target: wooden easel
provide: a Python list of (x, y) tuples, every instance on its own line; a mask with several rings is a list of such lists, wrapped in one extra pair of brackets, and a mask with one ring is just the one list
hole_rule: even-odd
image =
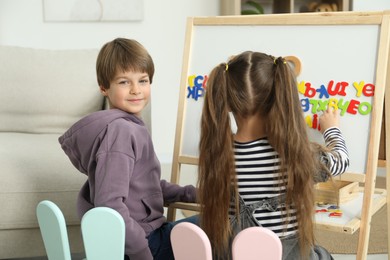
[[(357, 247), (357, 259), (366, 259), (367, 255), (371, 216), (390, 200), (390, 195), (386, 191), (379, 191), (375, 189), (375, 183), (378, 164), (385, 165), (387, 175), (389, 174), (390, 162), (378, 160), (379, 156), (380, 140), (383, 114), (386, 122), (390, 122), (390, 112), (383, 113), (384, 102), (386, 98), (385, 110), (390, 111), (390, 91), (385, 91), (385, 86), (390, 85), (390, 67), (389, 63), (390, 47), (390, 12), (348, 12), (301, 14), (283, 14), (277, 15), (220, 17), (208, 18), (189, 18), (187, 24), (182, 73), (179, 104), (177, 118), (176, 134), (172, 168), (171, 183), (179, 183), (183, 165), (191, 165), (196, 167), (198, 163), (197, 155), (188, 155), (183, 152), (183, 144), (185, 132), (185, 121), (187, 110), (186, 92), (187, 88), (187, 79), (190, 72), (190, 64), (191, 53), (195, 50), (191, 44), (193, 40), (193, 26), (226, 26), (269, 25), (339, 25), (357, 25), (379, 25), (379, 38), (375, 77), (375, 94), (373, 98), (373, 108), (371, 116), (368, 150), (365, 175), (350, 173), (344, 173), (339, 180), (358, 181), (364, 183), (361, 217), (355, 217), (347, 226), (331, 225), (316, 225), (320, 228), (352, 234), (359, 229), (359, 241)], [(182, 209), (196, 211), (200, 209), (198, 204), (174, 203), (168, 206), (168, 221), (176, 220), (176, 209)], [(386, 138), (385, 157), (390, 159), (390, 138)], [(390, 127), (386, 124), (384, 128), (386, 132), (386, 136), (390, 136)], [(390, 178), (386, 178), (386, 187), (390, 187)], [(379, 199), (373, 200), (374, 194), (379, 194)], [(390, 208), (388, 208), (388, 223), (390, 223)], [(387, 229), (390, 235), (390, 224)]]

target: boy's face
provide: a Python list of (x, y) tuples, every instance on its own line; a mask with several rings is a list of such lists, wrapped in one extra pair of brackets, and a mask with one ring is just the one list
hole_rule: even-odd
[(116, 108), (135, 115), (140, 116), (142, 111), (144, 107), (148, 104), (150, 96), (150, 80), (148, 74), (146, 73), (130, 71), (123, 72), (119, 71), (114, 78), (110, 83), (110, 89), (104, 89), (101, 85), (101, 93), (105, 96), (107, 96), (110, 104), (110, 108)]

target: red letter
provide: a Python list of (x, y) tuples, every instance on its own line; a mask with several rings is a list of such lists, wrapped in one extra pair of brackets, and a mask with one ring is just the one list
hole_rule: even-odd
[[(335, 86), (337, 86), (338, 94), (342, 96), (346, 96), (345, 88), (349, 85), (348, 84), (347, 82), (340, 82)], [(339, 90), (339, 87), (341, 87), (341, 90)]]
[(347, 112), (351, 114), (356, 114), (357, 112), (358, 107), (360, 104), (361, 103), (357, 100), (352, 99), (349, 104), (348, 109), (347, 107)]
[(202, 85), (205, 90), (207, 87), (206, 85), (208, 78), (207, 74), (206, 76), (205, 74), (203, 84)]
[(317, 128), (318, 122), (318, 116), (319, 115), (315, 114), (313, 116), (313, 121), (312, 128), (315, 129)]
[(332, 90), (333, 84), (334, 82), (335, 81), (331, 80), (328, 85), (328, 89), (327, 89), (329, 94), (333, 96), (337, 95), (337, 94), (342, 96), (346, 96), (345, 89), (348, 85), (348, 83), (346, 82), (338, 82), (336, 85), (334, 90)]
[(374, 96), (375, 85), (374, 87), (374, 85), (369, 83), (370, 84), (365, 84), (363, 88), (363, 94), (368, 97), (373, 96)]
[(311, 98), (315, 96), (316, 92), (317, 91), (313, 88), (312, 88), (310, 83), (307, 83), (305, 84), (306, 88), (304, 96), (309, 97)]

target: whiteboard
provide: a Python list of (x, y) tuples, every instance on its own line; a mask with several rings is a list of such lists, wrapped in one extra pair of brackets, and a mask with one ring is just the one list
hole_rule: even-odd
[[(181, 150), (182, 155), (197, 157), (200, 131), (200, 120), (202, 109), (204, 91), (201, 86), (214, 66), (222, 62), (228, 61), (229, 57), (247, 50), (263, 52), (275, 56), (296, 56), (301, 61), (302, 69), (297, 81), (299, 86), (304, 86), (308, 83), (314, 89), (323, 89), (313, 96), (308, 97), (300, 93), (303, 108), (307, 109), (306, 104), (310, 104), (309, 110), (305, 112), (305, 117), (312, 121), (322, 113), (323, 104), (332, 99), (333, 103), (340, 104), (341, 121), (340, 126), (346, 140), (350, 155), (350, 166), (348, 172), (364, 174), (366, 170), (366, 162), (369, 142), (371, 115), (375, 90), (375, 76), (380, 34), (380, 27), (379, 23), (369, 24), (298, 24), (273, 24), (227, 25), (213, 24), (209, 25), (201, 23), (198, 27), (195, 23), (192, 28), (191, 41), (191, 48), (188, 58), (188, 71), (186, 75), (186, 84), (181, 86), (185, 91), (186, 106), (183, 124), (183, 132)], [(309, 135), (312, 141), (323, 143), (323, 138), (319, 131), (308, 127)], [(332, 93), (322, 91), (331, 85)]]
[[(310, 104), (318, 104), (324, 91), (315, 92), (311, 94), (301, 87), (308, 83), (316, 89), (325, 88), (333, 82), (332, 88), (328, 88), (329, 99), (343, 100), (339, 109), (342, 114), (340, 127), (346, 139), (351, 162), (348, 174), (343, 174), (341, 179), (349, 181), (364, 181), (364, 191), (359, 198), (361, 203), (357, 207), (360, 211), (345, 215), (358, 215), (346, 227), (344, 223), (319, 223), (323, 228), (336, 231), (355, 230), (360, 229), (357, 255), (357, 259), (363, 259), (367, 255), (370, 226), (370, 220), (373, 214), (390, 199), (390, 195), (386, 192), (375, 190), (375, 180), (378, 163), (382, 118), (386, 115), (386, 122), (390, 122), (390, 93), (386, 93), (386, 113), (383, 112), (385, 95), (385, 85), (390, 83), (389, 71), (390, 39), (390, 11), (382, 12), (351, 12), (284, 14), (249, 16), (200, 17), (188, 18), (185, 43), (174, 151), (171, 182), (179, 183), (182, 165), (190, 165), (196, 169), (198, 162), (198, 146), (200, 134), (200, 121), (203, 103), (203, 85), (213, 67), (228, 60), (230, 56), (249, 50), (262, 52), (275, 56), (295, 56), (300, 60), (302, 68), (297, 80), (297, 89), (302, 100), (309, 98)], [(308, 126), (308, 130), (311, 141), (323, 142), (320, 133)], [(304, 116), (312, 119), (322, 113), (312, 108), (305, 110)], [(169, 206), (167, 218), (173, 220), (176, 208), (187, 208), (183, 205)], [(348, 101), (352, 105), (348, 110), (343, 108)], [(386, 135), (390, 135), (390, 130), (387, 126), (385, 130)], [(380, 199), (375, 199), (375, 194), (381, 194)], [(344, 87), (336, 91), (337, 84)]]

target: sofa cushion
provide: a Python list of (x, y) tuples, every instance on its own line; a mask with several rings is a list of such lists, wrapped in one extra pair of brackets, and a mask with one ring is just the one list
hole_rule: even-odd
[(81, 117), (102, 108), (103, 104), (103, 98), (99, 91), (96, 77), (95, 66), (98, 50), (47, 50), (8, 46), (0, 46), (0, 82), (2, 91), (0, 97), (0, 132), (51, 133), (62, 133)]
[(59, 134), (37, 134), (15, 133), (0, 133), (0, 164), (1, 168), (0, 175), (0, 229), (13, 229), (38, 227), (35, 211), (37, 204), (41, 201), (47, 199), (53, 201), (60, 207), (64, 214), (67, 224), (71, 225), (79, 223), (76, 206), (77, 196), (80, 189), (86, 180), (86, 176), (75, 169), (60, 147), (58, 140)]

